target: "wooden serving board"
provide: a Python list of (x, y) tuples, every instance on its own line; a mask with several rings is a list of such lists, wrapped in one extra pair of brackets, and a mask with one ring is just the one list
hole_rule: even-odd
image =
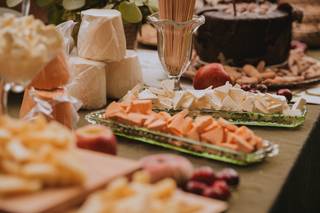
[(64, 212), (71, 207), (80, 204), (89, 194), (98, 189), (103, 187), (113, 179), (119, 176), (127, 175), (139, 169), (140, 167), (139, 163), (134, 161), (90, 151), (82, 150), (77, 150), (82, 165), (86, 168), (85, 169), (87, 176), (87, 180), (83, 187), (72, 187), (56, 189), (51, 189), (27, 195), (22, 195), (4, 199), (0, 199), (0, 211), (15, 213), (39, 213)]
[(199, 204), (204, 207), (201, 209), (201, 213), (219, 213), (224, 212), (228, 209), (228, 205), (226, 202), (214, 199), (212, 199), (196, 195), (179, 191), (178, 195), (181, 199), (182, 200), (191, 204), (193, 203), (198, 204)]

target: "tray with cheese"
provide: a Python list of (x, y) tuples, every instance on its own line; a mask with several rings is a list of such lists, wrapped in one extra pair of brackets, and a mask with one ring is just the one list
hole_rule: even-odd
[(188, 89), (176, 91), (173, 90), (174, 87), (170, 81), (165, 81), (161, 83), (161, 88), (149, 87), (142, 85), (138, 85), (130, 91), (120, 101), (125, 102), (136, 100), (151, 100), (153, 104), (153, 109), (157, 111), (165, 111), (172, 114), (187, 108), (192, 116), (203, 115), (210, 115), (215, 118), (221, 117), (235, 124), (259, 126), (284, 127), (289, 128), (294, 128), (303, 124), (306, 116), (306, 104), (305, 100), (301, 98), (293, 105), (288, 104), (285, 97), (268, 93), (254, 93), (242, 90), (238, 84), (234, 86), (228, 83), (223, 86), (212, 89), (212, 88), (201, 90)]
[(156, 112), (152, 110), (152, 100), (136, 100), (129, 103), (118, 103), (114, 102), (109, 105), (105, 111), (92, 112), (85, 117), (91, 123), (105, 125), (111, 127), (116, 135), (143, 142), (160, 146), (193, 155), (240, 165), (245, 165), (260, 162), (269, 156), (272, 156), (278, 152), (278, 146), (261, 138), (248, 128), (244, 126), (238, 127), (221, 118), (215, 119), (210, 116), (199, 116), (195, 118), (188, 116), (188, 111), (184, 110), (172, 116), (166, 112)]

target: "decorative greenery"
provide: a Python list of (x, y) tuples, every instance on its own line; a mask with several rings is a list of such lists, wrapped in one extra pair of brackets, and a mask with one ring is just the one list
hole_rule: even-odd
[[(101, 8), (116, 9), (120, 11), (122, 15), (123, 19), (125, 23), (143, 23), (146, 21), (146, 17), (154, 12), (156, 12), (158, 7), (158, 0), (35, 0), (35, 3), (40, 7), (47, 8), (48, 12), (48, 19), (50, 23), (57, 24), (67, 20), (73, 20), (80, 21), (80, 11), (91, 8)], [(9, 7), (14, 7), (21, 3), (24, 0), (6, 0)]]

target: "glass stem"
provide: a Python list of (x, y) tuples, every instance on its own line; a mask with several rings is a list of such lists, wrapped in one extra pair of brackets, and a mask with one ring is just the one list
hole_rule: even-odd
[(0, 96), (1, 100), (0, 109), (0, 115), (4, 115), (8, 114), (7, 105), (8, 97), (8, 93), (10, 90), (10, 84), (6, 84), (3, 80), (0, 79)]
[(178, 76), (169, 76), (169, 79), (174, 81), (174, 90), (177, 90), (175, 91), (180, 90), (182, 89), (180, 82), (180, 77)]
[(30, 12), (30, 0), (23, 0), (22, 7), (22, 15), (24, 16), (28, 16)]

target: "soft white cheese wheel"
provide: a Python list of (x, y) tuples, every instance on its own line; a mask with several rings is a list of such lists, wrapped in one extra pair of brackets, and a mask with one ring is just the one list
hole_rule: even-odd
[(70, 95), (78, 99), (82, 102), (82, 109), (98, 109), (106, 105), (106, 82), (105, 63), (85, 59), (78, 57), (72, 56), (69, 60), (71, 67), (72, 79), (71, 83), (67, 87), (68, 91)]
[(106, 71), (107, 79), (107, 93), (108, 97), (117, 99), (121, 98), (130, 90), (138, 84), (143, 82), (142, 72), (140, 63), (137, 56), (136, 52), (128, 50), (126, 55), (124, 59), (118, 62), (111, 62), (107, 63)]
[(81, 12), (82, 20), (78, 36), (78, 53), (80, 57), (93, 60), (102, 61), (119, 61), (125, 57), (126, 51), (126, 41), (121, 14), (118, 10), (100, 9), (90, 9)]

